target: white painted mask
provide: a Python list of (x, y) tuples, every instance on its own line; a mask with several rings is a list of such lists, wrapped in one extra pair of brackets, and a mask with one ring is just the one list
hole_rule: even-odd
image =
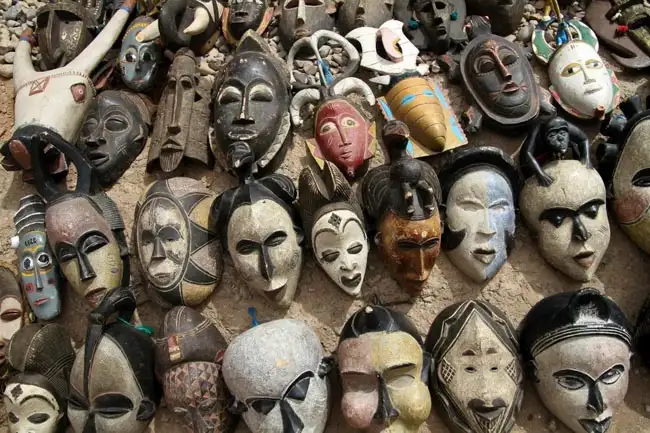
[(9, 431), (12, 433), (54, 433), (63, 414), (55, 397), (51, 392), (41, 387), (35, 385), (20, 383), (10, 383), (6, 388), (4, 392), (4, 404), (7, 412), (9, 424)]
[(595, 169), (587, 169), (581, 162), (574, 160), (551, 161), (542, 168), (555, 181), (548, 187), (541, 186), (535, 176), (526, 179), (520, 198), (520, 209), (526, 223), (538, 238), (538, 244), (541, 254), (549, 264), (574, 279), (580, 281), (588, 281), (592, 278), (606, 251), (610, 240), (610, 229), (605, 205), (606, 191), (603, 181)]

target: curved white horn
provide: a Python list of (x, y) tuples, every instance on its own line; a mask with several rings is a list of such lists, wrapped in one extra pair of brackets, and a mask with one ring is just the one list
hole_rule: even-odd
[(341, 80), (334, 85), (333, 90), (333, 94), (339, 96), (344, 96), (348, 94), (353, 92), (358, 93), (364, 96), (367, 101), (370, 105), (374, 105), (376, 101), (374, 94), (369, 86), (365, 82), (358, 78), (354, 77), (349, 77)]
[(160, 37), (160, 32), (158, 22), (158, 20), (155, 20), (136, 35), (136, 40), (139, 42), (147, 42), (151, 41)]
[(197, 35), (203, 33), (207, 28), (210, 22), (210, 15), (206, 8), (200, 7), (195, 8), (194, 21), (184, 30), (184, 34), (189, 35)]
[(303, 120), (300, 115), (300, 111), (306, 104), (311, 103), (316, 103), (320, 101), (320, 93), (318, 89), (308, 88), (300, 91), (294, 96), (292, 100), (289, 108), (292, 122), (295, 127), (299, 127), (303, 125)]

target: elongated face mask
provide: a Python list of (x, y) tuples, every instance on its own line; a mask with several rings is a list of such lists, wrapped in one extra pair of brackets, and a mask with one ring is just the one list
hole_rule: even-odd
[(20, 258), (20, 269), (23, 282), (23, 287), (32, 310), (37, 317), (42, 320), (49, 320), (55, 317), (60, 313), (61, 305), (58, 286), (59, 280), (53, 254), (52, 254), (44, 231), (31, 231), (20, 238), (19, 254)]
[(326, 0), (283, 0), (283, 4), (282, 13), (280, 17), (279, 31), (282, 42), (287, 47), (300, 38), (309, 36), (319, 30), (332, 30), (334, 23), (334, 19), (328, 12), (328, 8)]
[(55, 397), (52, 393), (45, 389), (35, 385), (18, 383), (10, 383), (4, 391), (4, 404), (7, 412), (9, 424), (9, 432), (14, 433), (30, 432), (37, 433), (54, 433), (57, 429), (58, 423), (64, 415), (60, 410), (59, 405)]
[(364, 0), (353, 0), (349, 1), (345, 1), (340, 8), (338, 14), (338, 24), (343, 34), (347, 33), (356, 28), (365, 26), (370, 27), (377, 28), (393, 17), (394, 0), (382, 0), (378, 1)]
[(162, 48), (159, 40), (148, 42), (139, 42), (136, 37), (139, 32), (153, 22), (153, 19), (148, 17), (137, 17), (126, 31), (122, 44), (120, 52), (119, 63), (123, 82), (131, 89), (138, 92), (146, 91), (154, 85), (162, 58)]

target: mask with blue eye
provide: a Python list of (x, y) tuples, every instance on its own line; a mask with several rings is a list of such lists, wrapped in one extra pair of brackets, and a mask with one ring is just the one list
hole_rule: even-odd
[(162, 57), (162, 47), (159, 39), (149, 42), (140, 42), (137, 38), (138, 33), (150, 24), (153, 20), (148, 17), (137, 17), (127, 30), (123, 39), (119, 59), (119, 63), (122, 79), (126, 86), (135, 91), (140, 92), (145, 91), (153, 87)]

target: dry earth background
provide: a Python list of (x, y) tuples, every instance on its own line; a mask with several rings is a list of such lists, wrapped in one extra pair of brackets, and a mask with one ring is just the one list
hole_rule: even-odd
[[(540, 256), (533, 237), (518, 218), (516, 246), (508, 262), (490, 282), (482, 285), (473, 283), (451, 264), (443, 252), (440, 256), (421, 296), (410, 303), (380, 262), (375, 250), (371, 249), (362, 298), (354, 301), (336, 287), (316, 265), (310, 253), (306, 254), (298, 291), (293, 303), (287, 311), (277, 311), (258, 297), (252, 295), (239, 279), (228, 258), (220, 287), (199, 310), (213, 321), (229, 342), (252, 325), (247, 309), (255, 306), (259, 322), (286, 317), (305, 320), (319, 335), (327, 352), (336, 350), (339, 333), (347, 318), (356, 310), (375, 299), (407, 314), (416, 324), (423, 338), (438, 312), (452, 303), (475, 298), (488, 301), (504, 311), (516, 327), (532, 306), (543, 297), (560, 292), (591, 286), (601, 290), (617, 302), (633, 323), (636, 319), (642, 302), (649, 295), (650, 269), (647, 258), (626, 236), (610, 216), (612, 234), (609, 248), (592, 282), (583, 285), (572, 281), (552, 269)], [(650, 431), (650, 372), (634, 359), (628, 395), (614, 417), (610, 433), (638, 433)], [(133, 224), (135, 205), (141, 193), (156, 177), (145, 173), (148, 146), (108, 194), (117, 203), (127, 227), (133, 272), (132, 281), (138, 291), (144, 292), (144, 280), (137, 268), (130, 231)], [(17, 267), (16, 253), (10, 247), (10, 237), (14, 235), (13, 218), (20, 198), (35, 191), (31, 185), (23, 183), (21, 174), (0, 170), (0, 260)], [(512, 433), (570, 432), (551, 416), (541, 404), (531, 385), (527, 382), (523, 405)], [(67, 327), (77, 344), (82, 342), (85, 332), (85, 316), (90, 311), (81, 298), (69, 290), (65, 290), (62, 316), (56, 321)], [(296, 181), (301, 169), (308, 162), (303, 136), (310, 133), (311, 124), (294, 135), (293, 143), (280, 170)], [(217, 167), (213, 171), (193, 168), (172, 174), (199, 179), (216, 194), (233, 186), (236, 180)], [(13, 89), (11, 80), (0, 80), (0, 137), (3, 142), (10, 137), (13, 121)], [(601, 54), (618, 74), (624, 96), (638, 94), (645, 97), (649, 92), (647, 75), (625, 72), (601, 50)], [(515, 153), (525, 136), (504, 136), (484, 131), (470, 139), (470, 145), (486, 144), (498, 146)], [(448, 84), (442, 74), (430, 76), (441, 87), (458, 115), (467, 107), (461, 88)], [(143, 294), (138, 309), (142, 321), (155, 329), (159, 328), (164, 312)], [(340, 414), (340, 392), (335, 385), (332, 410), (326, 433), (352, 433)], [(162, 406), (149, 430), (164, 433), (181, 431), (170, 411)], [(435, 409), (419, 433), (448, 433)], [(534, 61), (537, 78), (544, 88), (549, 84), (545, 71)], [(3, 406), (0, 410), (0, 433), (7, 432), (6, 416)], [(597, 125), (583, 125), (592, 140), (596, 138)], [(372, 165), (384, 163), (385, 149), (381, 147)], [(241, 421), (236, 433), (250, 432)]]

